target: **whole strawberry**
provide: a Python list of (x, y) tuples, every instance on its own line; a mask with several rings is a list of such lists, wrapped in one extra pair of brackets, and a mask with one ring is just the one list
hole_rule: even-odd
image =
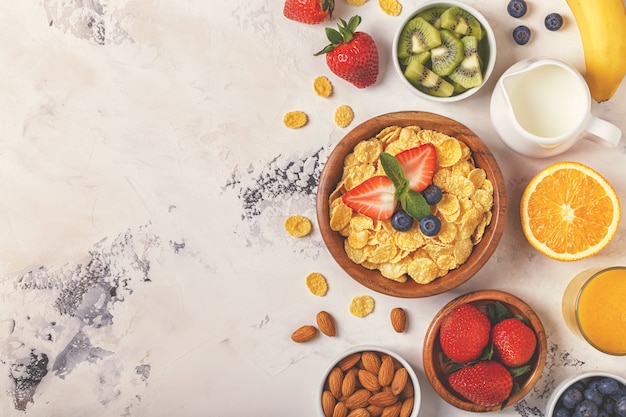
[(520, 320), (516, 318), (508, 318), (494, 325), (492, 332), (492, 339), (494, 352), (501, 361), (506, 365), (512, 367), (517, 367), (525, 364), (530, 361), (535, 351), (537, 341), (534, 331)]
[(346, 80), (359, 88), (364, 88), (376, 83), (379, 71), (379, 59), (377, 46), (373, 38), (365, 32), (355, 32), (362, 19), (358, 15), (351, 18), (347, 23), (341, 18), (337, 30), (330, 28), (326, 28), (326, 35), (331, 43), (315, 55), (326, 54), (327, 65), (332, 72), (341, 78)]
[(473, 403), (488, 407), (499, 405), (506, 401), (511, 393), (513, 385), (513, 380), (512, 376), (506, 368), (499, 362), (488, 360), (464, 367), (450, 375), (449, 380), (450, 386), (458, 393)]
[(334, 9), (334, 0), (286, 0), (283, 9), (283, 15), (291, 20), (309, 24), (318, 24), (332, 17), (332, 13)]
[(462, 304), (451, 311), (442, 321), (440, 328), (439, 340), (443, 352), (452, 360), (459, 363), (466, 363), (480, 358), (483, 351), (490, 341), (491, 323), (486, 314), (471, 304)]

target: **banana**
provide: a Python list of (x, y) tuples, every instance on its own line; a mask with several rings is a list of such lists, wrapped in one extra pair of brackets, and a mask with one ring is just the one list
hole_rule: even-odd
[(614, 95), (626, 73), (626, 10), (623, 0), (566, 0), (575, 18), (580, 34), (583, 46), (586, 71), (586, 79), (593, 99), (599, 102), (607, 101)]

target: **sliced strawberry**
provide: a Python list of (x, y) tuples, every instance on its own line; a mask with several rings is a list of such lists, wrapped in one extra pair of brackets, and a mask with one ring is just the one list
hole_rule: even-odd
[(432, 183), (432, 179), (435, 171), (436, 159), (436, 149), (433, 144), (429, 143), (415, 148), (409, 149), (400, 153), (395, 156), (399, 163), (403, 171), (406, 178), (409, 182), (409, 187), (415, 191), (420, 192), (424, 190), (428, 185)]
[(390, 219), (395, 210), (397, 203), (395, 196), (395, 189), (393, 184), (389, 178), (385, 176), (375, 176), (365, 181), (349, 191), (342, 195), (342, 200), (347, 206), (360, 213), (374, 219), (383, 220)]

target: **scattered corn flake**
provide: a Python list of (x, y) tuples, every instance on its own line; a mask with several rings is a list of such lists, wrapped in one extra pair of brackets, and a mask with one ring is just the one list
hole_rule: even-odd
[(375, 304), (375, 300), (371, 296), (367, 295), (363, 295), (359, 296), (355, 296), (352, 300), (350, 304), (349, 309), (352, 314), (357, 317), (364, 317), (370, 314), (374, 311)]
[(366, 0), (346, 0), (346, 3), (353, 6), (362, 6), (368, 1)]
[(379, 0), (379, 4), (384, 13), (390, 16), (397, 16), (401, 13), (402, 9), (402, 5), (396, 0)]
[(354, 118), (354, 113), (352, 108), (348, 105), (339, 105), (335, 110), (334, 117), (335, 124), (339, 127), (344, 128), (350, 125)]
[(312, 230), (312, 223), (307, 217), (299, 215), (294, 215), (287, 217), (284, 223), (284, 227), (287, 232), (292, 236), (297, 237), (303, 237), (309, 234)]
[(326, 278), (321, 274), (317, 272), (313, 272), (306, 276), (306, 285), (309, 290), (312, 294), (320, 297), (325, 296), (328, 290), (328, 284)]
[(308, 123), (308, 117), (306, 113), (297, 109), (296, 111), (291, 111), (287, 112), (284, 116), (284, 123), (286, 127), (294, 129), (300, 128), (304, 126)]
[(315, 78), (313, 85), (315, 92), (321, 97), (331, 97), (333, 90), (333, 86), (329, 79), (325, 76), (319, 76)]

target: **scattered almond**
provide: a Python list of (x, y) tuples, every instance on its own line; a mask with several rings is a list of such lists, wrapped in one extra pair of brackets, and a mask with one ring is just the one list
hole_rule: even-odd
[(372, 395), (369, 400), (370, 404), (382, 407), (386, 407), (390, 406), (394, 404), (398, 401), (398, 397), (391, 392), (382, 391)]
[(313, 339), (317, 336), (318, 331), (316, 327), (311, 325), (303, 325), (297, 329), (291, 334), (291, 338), (294, 342), (301, 343), (307, 342)]
[(330, 391), (326, 390), (322, 393), (322, 406), (325, 417), (332, 417), (335, 407), (336, 403), (336, 399), (335, 398)]
[(332, 316), (328, 312), (324, 311), (320, 311), (316, 316), (316, 322), (318, 327), (321, 332), (327, 336), (332, 337), (336, 336), (336, 330), (334, 320)]
[(396, 307), (391, 310), (390, 317), (391, 323), (393, 328), (396, 332), (401, 333), (406, 330), (407, 321), (406, 312), (401, 308)]
[(378, 375), (378, 380), (380, 385), (384, 387), (391, 384), (393, 377), (395, 373), (395, 368), (393, 360), (391, 356), (385, 356), (382, 360)]

